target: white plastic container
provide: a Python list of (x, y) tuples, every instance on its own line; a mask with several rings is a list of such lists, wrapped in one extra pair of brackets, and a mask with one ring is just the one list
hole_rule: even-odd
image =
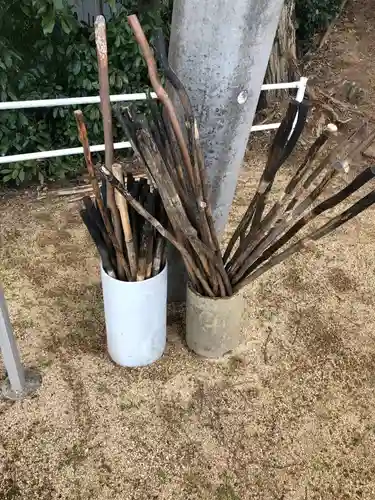
[(108, 352), (113, 361), (121, 366), (130, 367), (144, 366), (152, 363), (161, 357), (164, 351), (166, 342), (167, 287), (167, 265), (158, 275), (143, 281), (135, 282), (126, 282), (111, 278), (101, 267), (101, 275), (103, 292)]

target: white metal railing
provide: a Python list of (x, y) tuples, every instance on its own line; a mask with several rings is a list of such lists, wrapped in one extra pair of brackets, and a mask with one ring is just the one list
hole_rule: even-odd
[[(0, 102), (0, 111), (11, 110), (16, 110), (47, 107), (69, 106), (87, 104), (100, 104), (100, 96), (90, 96), (88, 97), (50, 99), (36, 100)], [(56, 150), (42, 151), (30, 153), (0, 156), (0, 164), (11, 163), (32, 160), (37, 160), (72, 155), (83, 154), (83, 147), (75, 147)], [(266, 91), (284, 89), (297, 89), (296, 99), (301, 103), (305, 94), (307, 82), (307, 78), (301, 77), (298, 81), (292, 82), (262, 85), (261, 90)], [(133, 94), (122, 94), (110, 96), (111, 102), (119, 102), (142, 101), (147, 99), (146, 93), (135, 93)], [(253, 125), (250, 132), (256, 132), (277, 129), (281, 123), (272, 123), (271, 124)], [(119, 142), (114, 144), (114, 149), (123, 149), (132, 148), (129, 141)], [(97, 152), (104, 151), (104, 144), (90, 146), (91, 152)], [(156, 98), (156, 94), (151, 92), (151, 97)]]

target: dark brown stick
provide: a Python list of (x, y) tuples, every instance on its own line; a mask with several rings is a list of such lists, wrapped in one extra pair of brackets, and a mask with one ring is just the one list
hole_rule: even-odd
[(155, 250), (152, 266), (152, 276), (156, 276), (160, 272), (161, 268), (163, 254), (164, 246), (164, 237), (163, 239), (160, 235), (156, 237), (156, 241)]
[(183, 233), (186, 241), (189, 241), (196, 254), (196, 259), (201, 262), (203, 269), (215, 291), (215, 282), (218, 278), (217, 269), (220, 275), (220, 290), (221, 294), (225, 295), (224, 283), (227, 282), (229, 287), (229, 293), (231, 293), (231, 287), (223, 266), (220, 253), (219, 257), (209, 248), (204, 240), (199, 239), (196, 229), (191, 225), (187, 217), (180, 199), (177, 192), (153, 141), (145, 129), (141, 129), (137, 134), (139, 137), (138, 143), (142, 143), (142, 150), (147, 164), (147, 168), (151, 169), (154, 178), (160, 189), (160, 193), (163, 203), (176, 234)]
[(213, 248), (216, 256), (219, 268), (218, 282), (221, 296), (232, 295), (232, 287), (227, 273), (225, 269), (223, 257), (222, 259), (220, 246), (215, 226), (211, 207), (207, 190), (207, 177), (204, 162), (203, 154), (200, 142), (198, 126), (196, 121), (194, 118), (194, 139), (193, 146), (195, 150), (196, 160), (202, 193), (202, 198), (204, 213), (203, 218), (206, 217), (208, 228), (208, 233), (211, 239)]
[(137, 281), (142, 281), (146, 278), (146, 273), (147, 261), (146, 263), (147, 256), (147, 252), (148, 238), (149, 232), (145, 223), (143, 226), (141, 233), (140, 238), (139, 257), (138, 262)]
[(246, 210), (246, 211), (237, 227), (236, 228), (225, 250), (223, 258), (225, 264), (228, 260), (235, 245), (238, 240), (244, 233), (251, 222), (254, 212), (257, 200), (257, 196), (254, 196)]
[(155, 48), (156, 56), (168, 81), (169, 81), (175, 90), (182, 105), (184, 112), (185, 118), (184, 122), (188, 140), (189, 152), (191, 157), (191, 161), (194, 165), (194, 114), (190, 99), (183, 84), (172, 68), (169, 63), (165, 41), (162, 29), (158, 27), (155, 31), (153, 42)]
[[(191, 183), (198, 198), (198, 209), (200, 213), (205, 213), (206, 203), (201, 195), (202, 188), (200, 182), (200, 178), (196, 172), (182, 133), (173, 104), (164, 88), (162, 87), (157, 73), (155, 60), (142, 29), (136, 16), (128, 16), (129, 23), (132, 28), (138, 43), (141, 49), (148, 68), (150, 81), (156, 93), (160, 100), (164, 105), (169, 116), (182, 156), (183, 161)], [(223, 266), (219, 252), (216, 252), (215, 256), (216, 264), (222, 274), (224, 274), (219, 281), (221, 292), (225, 293), (223, 287), (223, 283), (227, 282), (227, 287), (231, 292), (231, 288)], [(202, 217), (200, 228), (202, 232), (203, 242), (210, 246), (212, 243), (212, 236), (206, 218)], [(217, 279), (215, 271), (211, 270), (209, 274), (214, 287), (216, 286), (215, 282)], [(198, 255), (203, 264), (202, 258)]]
[(278, 220), (289, 205), (291, 200), (299, 195), (304, 191), (302, 186), (304, 182), (309, 175), (314, 161), (317, 155), (324, 147), (330, 137), (337, 132), (337, 127), (330, 123), (310, 148), (302, 164), (292, 178), (285, 188), (284, 195), (273, 206), (263, 220), (259, 229), (253, 233), (250, 232), (244, 239), (242, 244), (232, 258), (230, 270), (230, 275), (234, 282), (237, 281), (233, 278), (237, 275), (239, 269), (245, 265), (246, 260), (253, 257), (252, 252), (261, 242), (267, 233)]
[(181, 234), (191, 244), (195, 251), (197, 257), (202, 263), (204, 269), (207, 276), (210, 276), (210, 270), (207, 258), (212, 262), (216, 261), (216, 257), (208, 247), (199, 239), (196, 229), (190, 224), (180, 199), (175, 188), (162, 159), (150, 135), (145, 129), (137, 131), (138, 141), (142, 143), (142, 151), (149, 169), (150, 169), (158, 187), (163, 204), (176, 235)]
[[(158, 234), (160, 233), (156, 233), (155, 238), (156, 240), (155, 251), (152, 268), (152, 276), (156, 275), (164, 268), (165, 262), (165, 239)], [(161, 223), (164, 227), (168, 227), (168, 219), (161, 201), (159, 199), (158, 217)]]
[[(133, 207), (129, 205), (128, 208), (131, 224), (132, 231), (134, 242), (134, 248), (136, 256), (136, 261), (138, 260), (139, 246), (139, 223), (138, 219), (140, 218), (139, 214), (135, 211)], [(140, 185), (139, 181), (134, 181), (131, 185), (127, 190), (133, 197), (137, 201), (138, 201), (140, 189)], [(138, 263), (137, 266), (138, 268)]]
[(350, 161), (352, 159), (362, 150), (372, 143), (375, 137), (375, 129), (364, 139), (361, 137), (365, 129), (367, 129), (367, 124), (363, 124), (360, 128), (353, 133), (349, 138), (344, 138), (342, 142), (338, 144), (316, 168), (312, 172), (303, 184), (304, 188), (308, 188), (327, 167), (334, 164), (338, 161), (344, 164), (346, 160)]
[[(224, 253), (223, 260), (226, 263), (238, 239), (245, 233), (247, 229), (252, 223), (255, 211), (258, 206), (258, 215), (263, 204), (260, 200), (261, 197), (265, 198), (266, 194), (272, 187), (277, 172), (281, 165), (280, 159), (282, 156), (282, 151), (287, 141), (294, 122), (295, 117), (298, 109), (298, 104), (293, 100), (289, 105), (286, 114), (279, 127), (274, 138), (269, 151), (266, 165), (258, 184), (257, 189), (246, 211), (231, 238)], [(226, 265), (228, 270), (231, 266), (231, 261)]]
[(251, 224), (250, 234), (254, 233), (258, 228), (265, 208), (269, 193), (272, 187), (276, 174), (279, 169), (289, 156), (293, 150), (303, 130), (306, 121), (308, 110), (308, 104), (304, 102), (300, 103), (292, 102), (295, 108), (298, 112), (297, 120), (295, 124), (295, 112), (292, 122), (290, 120), (294, 113), (287, 113), (285, 123), (285, 127), (282, 133), (277, 132), (275, 139), (275, 143), (281, 142), (276, 149), (271, 147), (271, 158), (263, 173), (260, 185), (259, 194)]
[[(221, 255), (220, 247), (214, 226), (211, 208), (208, 199), (206, 174), (205, 169), (202, 150), (200, 144), (198, 127), (194, 115), (192, 106), (188, 95), (182, 83), (172, 69), (169, 64), (166, 54), (164, 44), (161, 40), (159, 32), (159, 58), (168, 79), (172, 84), (176, 91), (184, 109), (185, 119), (185, 126), (188, 136), (191, 159), (194, 171), (195, 181), (195, 186), (194, 184), (196, 203), (199, 216), (197, 223), (203, 242), (215, 252), (220, 268), (220, 272), (213, 284), (215, 296), (219, 292), (221, 296), (231, 295), (232, 291), (230, 283), (224, 268), (224, 264)], [(188, 208), (189, 204), (185, 196), (180, 193), (179, 194), (184, 204)], [(217, 277), (213, 268), (210, 273), (212, 278)]]
[[(344, 200), (357, 191), (374, 177), (374, 167), (369, 167), (361, 173), (349, 184), (347, 186), (331, 197), (325, 200), (314, 208), (308, 213), (298, 220), (282, 237), (266, 250), (260, 258), (249, 268), (245, 277), (251, 273), (261, 264), (268, 259), (296, 235), (301, 229), (318, 216), (326, 211), (335, 207)], [(323, 180), (309, 195), (300, 205), (306, 205), (311, 204), (314, 199), (316, 199), (317, 195), (323, 191), (325, 185)], [(304, 212), (304, 207), (297, 206), (296, 209), (300, 214)]]
[(314, 142), (309, 149), (302, 163), (297, 170), (297, 172), (293, 175), (286, 188), (284, 193), (288, 194), (292, 193), (301, 182), (302, 179), (304, 178), (311, 168), (316, 158), (324, 149), (328, 142), (330, 138), (336, 135), (338, 130), (336, 124), (329, 123), (318, 138)]
[[(109, 237), (101, 215), (101, 213), (97, 206), (97, 203), (94, 204), (90, 197), (86, 196), (81, 199), (86, 211), (90, 214), (95, 221), (109, 253), (112, 254), (113, 252), (115, 259), (116, 257), (113, 246)], [(112, 263), (113, 270), (116, 266), (116, 261), (116, 259)], [(95, 200), (95, 194), (94, 197)]]
[(215, 251), (219, 251), (220, 249), (215, 231), (212, 232), (213, 227), (209, 222), (210, 215), (212, 216), (208, 201), (206, 189), (207, 184), (206, 180), (204, 163), (202, 151), (200, 146), (198, 126), (194, 117), (194, 114), (190, 99), (183, 84), (171, 67), (168, 60), (164, 39), (160, 28), (156, 33), (155, 42), (159, 61), (167, 78), (173, 86), (178, 96), (183, 108), (185, 117), (185, 126), (188, 138), (191, 160), (193, 166), (195, 179), (195, 189), (196, 201), (200, 217), (202, 236), (203, 240)]
[[(179, 171), (182, 173), (179, 163), (176, 163), (178, 155), (174, 156), (170, 152), (175, 149), (169, 142), (170, 138), (164, 128), (164, 124), (157, 114), (158, 112), (154, 109), (154, 104), (150, 99), (149, 103), (153, 112), (154, 127), (152, 129), (152, 135), (166, 167), (179, 196), (186, 210), (187, 215), (192, 224), (196, 227), (196, 211), (191, 200), (188, 193), (184, 188), (184, 182), (181, 182)], [(148, 170), (145, 160), (139, 146), (135, 131), (141, 127), (133, 123), (131, 115), (126, 110), (122, 116), (117, 107), (116, 112), (120, 124), (127, 136), (128, 140), (133, 144), (138, 156), (144, 167)], [(165, 147), (161, 143), (164, 138), (166, 142)]]
[(150, 97), (149, 96), (148, 103), (152, 115), (153, 121), (162, 142), (161, 154), (164, 149), (166, 159), (163, 157), (164, 161), (167, 159), (167, 163), (173, 166), (173, 173), (176, 180), (176, 186), (178, 186), (181, 191), (187, 191), (188, 186), (185, 178), (184, 171), (182, 167), (182, 161), (180, 153), (175, 146), (176, 139), (170, 124), (167, 120), (168, 117), (164, 116), (155, 100)]
[[(326, 187), (339, 170), (347, 168), (351, 159), (359, 152), (369, 145), (374, 140), (375, 134), (374, 130), (368, 137), (352, 144), (355, 139), (361, 136), (365, 126), (361, 126), (360, 129), (352, 134), (349, 139), (345, 140), (334, 149), (328, 155), (318, 166), (311, 170), (312, 163), (311, 150), (307, 157), (307, 161), (304, 162), (304, 167), (296, 173), (286, 187), (284, 195), (281, 200), (275, 204), (265, 218), (259, 231), (250, 239), (249, 235), (245, 241), (246, 245), (245, 250), (234, 255), (229, 273), (233, 283), (237, 283), (248, 271), (269, 245), (271, 245), (293, 220), (294, 216), (292, 209), (298, 201), (299, 197), (305, 193), (307, 189), (311, 184), (325, 168), (329, 168), (325, 177), (322, 182)], [(335, 129), (328, 126), (324, 134), (328, 137), (335, 133)], [(276, 223), (269, 234), (265, 237), (274, 222)], [(337, 160), (339, 152), (344, 160)], [(278, 221), (282, 213), (285, 221)], [(323, 145), (327, 141), (322, 141)], [(299, 216), (301, 212), (297, 214)]]
[(244, 280), (236, 285), (233, 291), (237, 291), (249, 284), (276, 265), (282, 262), (297, 252), (308, 247), (309, 242), (316, 241), (333, 231), (365, 210), (375, 203), (375, 191), (372, 191), (356, 203), (340, 214), (329, 221), (317, 230), (311, 233), (294, 244), (287, 249), (271, 258), (262, 266), (258, 268)]
[[(154, 242), (155, 237), (154, 230), (151, 224), (147, 222), (145, 225), (145, 232), (147, 232), (146, 251), (146, 279), (151, 277), (152, 269), (153, 256)], [(147, 211), (148, 211), (150, 215), (155, 216), (155, 212), (156, 196), (155, 192), (151, 192), (148, 196), (145, 207)]]
[(277, 239), (297, 217), (299, 217), (303, 211), (305, 211), (313, 200), (312, 198), (319, 195), (332, 179), (333, 179), (338, 169), (341, 169), (341, 164), (337, 163), (337, 170), (334, 165), (326, 174), (317, 188), (312, 193), (311, 197), (308, 196), (303, 202), (299, 204), (295, 211), (290, 212), (285, 212), (283, 219), (277, 220), (275, 225), (270, 231), (249, 254), (247, 258), (242, 263), (241, 267), (237, 269), (237, 272), (232, 277), (232, 281), (234, 284), (241, 280), (247, 273), (247, 271), (266, 250), (269, 246), (273, 244)]

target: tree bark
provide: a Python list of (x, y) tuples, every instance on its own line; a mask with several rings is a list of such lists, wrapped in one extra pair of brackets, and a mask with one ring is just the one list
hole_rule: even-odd
[[(283, 7), (276, 35), (274, 40), (272, 52), (269, 61), (265, 78), (265, 83), (279, 83), (293, 81), (297, 78), (296, 73), (296, 63), (297, 59), (296, 50), (296, 33), (295, 10), (295, 0), (286, 0)], [(272, 100), (276, 99), (285, 98), (287, 91), (283, 90), (262, 92), (259, 108), (265, 108)]]

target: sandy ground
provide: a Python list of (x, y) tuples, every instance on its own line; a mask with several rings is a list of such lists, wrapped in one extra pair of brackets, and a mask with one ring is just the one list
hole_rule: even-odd
[[(126, 369), (117, 367), (107, 358), (97, 256), (77, 214), (76, 206), (52, 198), (38, 202), (22, 195), (0, 201), (0, 279), (4, 285), (12, 320), (26, 366), (36, 366), (43, 375), (43, 385), (34, 398), (15, 403), (0, 401), (0, 499), (196, 500), (354, 500), (375, 498), (375, 382), (374, 213), (373, 209), (327, 238), (311, 250), (272, 270), (245, 292), (248, 304), (244, 318), (243, 343), (231, 357), (216, 361), (206, 361), (189, 352), (183, 340), (183, 311), (170, 310), (167, 349), (161, 361), (144, 369)], [(259, 176), (264, 156), (254, 144), (242, 173), (228, 233), (238, 221)], [(280, 177), (281, 186), (289, 170)]]

